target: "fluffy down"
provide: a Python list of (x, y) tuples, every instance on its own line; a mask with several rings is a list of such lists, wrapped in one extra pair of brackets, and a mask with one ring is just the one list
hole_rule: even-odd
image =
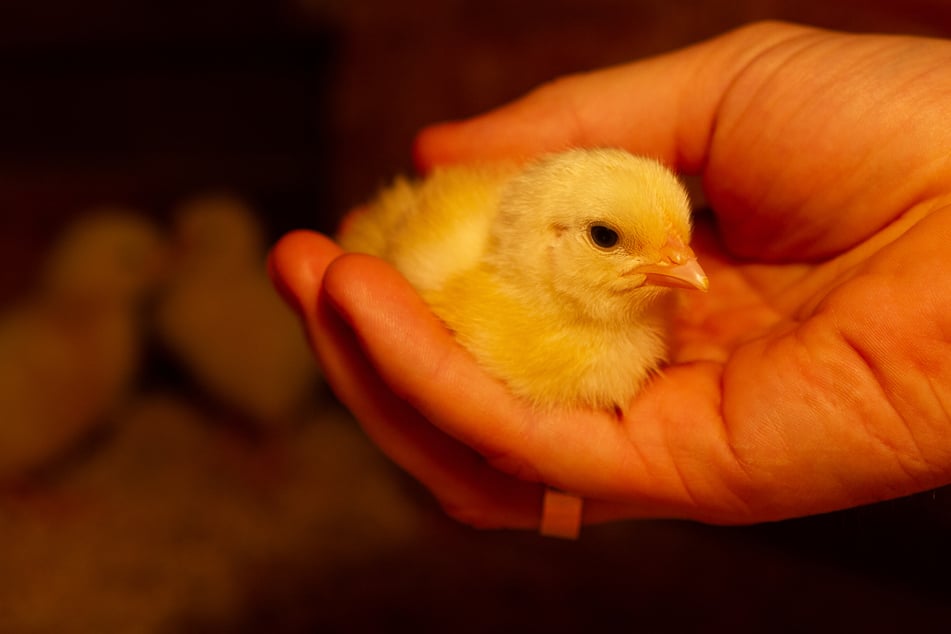
[(525, 165), (460, 166), (438, 169), (425, 180), (412, 183), (401, 179), (378, 196), (339, 236), (343, 248), (379, 256), (395, 265), (482, 366), (520, 395), (540, 407), (569, 406), (622, 410), (666, 358), (667, 323), (675, 304), (671, 288), (707, 289), (707, 279), (690, 248), (690, 207), (685, 191), (674, 175), (658, 162), (614, 149), (576, 149), (541, 157)]

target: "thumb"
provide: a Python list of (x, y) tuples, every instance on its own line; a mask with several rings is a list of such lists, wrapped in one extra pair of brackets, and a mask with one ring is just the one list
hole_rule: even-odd
[(739, 73), (759, 54), (777, 44), (811, 30), (783, 23), (760, 23), (672, 53), (606, 69), (564, 77), (547, 83), (522, 98), (483, 115), (464, 121), (439, 124), (423, 130), (416, 139), (414, 154), (418, 168), (424, 173), (436, 165), (477, 160), (524, 159), (539, 153), (560, 150), (575, 146), (617, 146), (637, 154), (649, 155), (682, 172), (697, 172), (707, 159), (707, 148), (721, 99)]

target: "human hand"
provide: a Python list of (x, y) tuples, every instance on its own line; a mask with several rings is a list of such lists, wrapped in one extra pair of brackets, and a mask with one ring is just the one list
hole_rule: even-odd
[(572, 146), (614, 146), (659, 158), (678, 171), (701, 174), (714, 219), (698, 223), (693, 246), (711, 280), (710, 294), (689, 294), (674, 330), (672, 364), (627, 407), (623, 421), (600, 412), (535, 413), (481, 371), (393, 268), (370, 256), (346, 255), (322, 235), (299, 232), (285, 237), (271, 254), (272, 277), (301, 315), (329, 381), (380, 448), (432, 490), (450, 514), (474, 525), (537, 528), (543, 489), (549, 485), (585, 498), (586, 523), (625, 517), (680, 517), (718, 523), (747, 523), (821, 512), (907, 494), (951, 482), (951, 291), (936, 274), (951, 262), (946, 246), (951, 232), (951, 42), (913, 38), (845, 35), (779, 24), (758, 24), (668, 55), (553, 82), (510, 105), (470, 121), (436, 126), (421, 133), (415, 152), (423, 170), (439, 163), (526, 156)]

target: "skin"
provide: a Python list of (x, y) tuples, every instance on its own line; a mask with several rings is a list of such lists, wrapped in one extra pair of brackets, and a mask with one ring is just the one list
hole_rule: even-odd
[(290, 233), (274, 248), (270, 265), (275, 284), (299, 313), (330, 383), (382, 449), (429, 488), (451, 515), (477, 526), (537, 529), (545, 485), (585, 497), (584, 522), (639, 517), (677, 517), (730, 525), (825, 512), (920, 491), (951, 483), (951, 286), (943, 278), (951, 259), (951, 42), (904, 37), (853, 36), (775, 23), (756, 24), (672, 54), (551, 82), (510, 105), (471, 120), (435, 126), (421, 132), (415, 150), (420, 167), (479, 159), (518, 158), (570, 146), (616, 146), (658, 158), (680, 172), (701, 174), (713, 216), (697, 223), (693, 246), (710, 278), (710, 293), (684, 293), (686, 307), (674, 328), (674, 363), (633, 400), (621, 421), (606, 413), (567, 411), (536, 415), (484, 374), (396, 272), (377, 258), (343, 254), (328, 238), (308, 232)]

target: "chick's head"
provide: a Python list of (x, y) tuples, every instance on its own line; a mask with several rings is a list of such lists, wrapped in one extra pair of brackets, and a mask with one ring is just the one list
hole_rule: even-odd
[(106, 299), (120, 301), (136, 301), (160, 282), (167, 269), (168, 245), (159, 227), (143, 213), (119, 208), (101, 208), (88, 211), (64, 231), (49, 257), (43, 272), (43, 287), (48, 294), (62, 298)]
[(252, 208), (237, 196), (226, 192), (209, 192), (187, 200), (175, 212), (174, 227), (182, 268), (195, 267), (207, 269), (212, 268), (232, 269), (236, 266), (249, 265), (260, 266), (266, 247), (264, 232)]
[(544, 157), (531, 164), (509, 182), (501, 200), (498, 218), (493, 228), (491, 259), (502, 275), (537, 292), (548, 292), (555, 301), (569, 302), (593, 319), (628, 318), (632, 312), (641, 312), (672, 286), (706, 290), (707, 280), (689, 246), (691, 231), (689, 202), (685, 191), (675, 176), (657, 161), (612, 149), (576, 149)]

